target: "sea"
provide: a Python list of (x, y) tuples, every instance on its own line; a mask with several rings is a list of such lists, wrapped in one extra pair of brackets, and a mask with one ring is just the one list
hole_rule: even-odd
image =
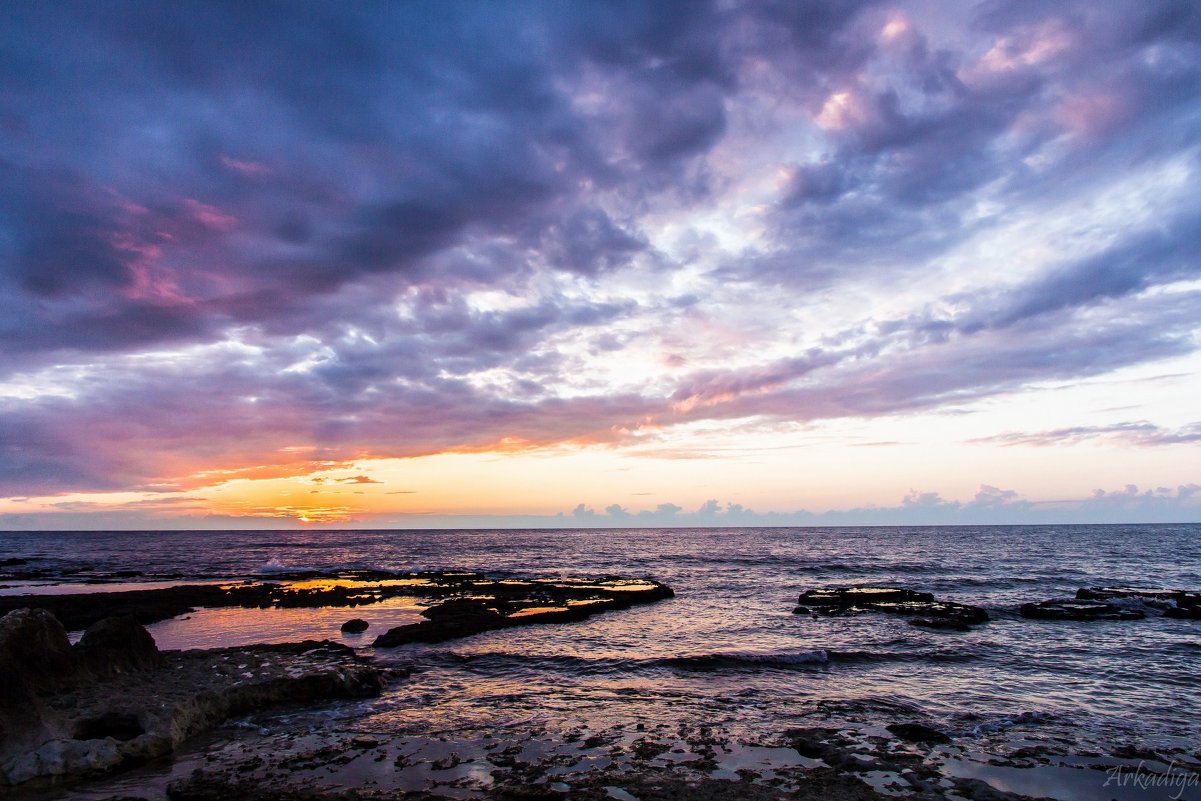
[[(446, 643), (377, 651), (380, 662), (412, 665), (414, 672), (376, 698), (257, 718), (237, 737), (262, 737), (289, 730), (319, 730), (468, 740), (483, 732), (533, 732), (544, 739), (610, 731), (672, 730), (701, 721), (737, 742), (783, 754), (784, 733), (797, 727), (838, 725), (876, 727), (897, 721), (920, 721), (947, 733), (969, 749), (946, 770), (981, 778), (1001, 788), (1062, 799), (1171, 797), (1175, 790), (1098, 788), (1095, 771), (1072, 770), (1078, 761), (1129, 751), (1185, 753), (1201, 763), (1201, 622), (1152, 616), (1140, 621), (1082, 623), (1023, 619), (1016, 610), (1024, 602), (1071, 596), (1082, 587), (1125, 586), (1201, 589), (1201, 524), (966, 527), (755, 528), (522, 530), (395, 530), (0, 532), (0, 560), (16, 556), (64, 577), (10, 585), (0, 593), (107, 589), (83, 581), (107, 580), (117, 589), (314, 570), (467, 570), (518, 576), (647, 576), (672, 586), (676, 598), (572, 623), (496, 631)], [(369, 651), (371, 637), (418, 611), (400, 598), (395, 604), (346, 610), (207, 610), (149, 627), (162, 648), (188, 648), (326, 636)], [(967, 632), (924, 630), (887, 614), (829, 618), (792, 614), (798, 594), (808, 589), (862, 585), (907, 587), (987, 609), (992, 621)], [(1033, 746), (1060, 755), (1059, 767), (1032, 772), (988, 762)], [(337, 625), (354, 615), (373, 624), (365, 638), (341, 634)]]

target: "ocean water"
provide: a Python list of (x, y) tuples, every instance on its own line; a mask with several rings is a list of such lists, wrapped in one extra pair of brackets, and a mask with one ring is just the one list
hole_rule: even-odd
[[(378, 659), (414, 664), (418, 671), (379, 698), (276, 717), (268, 727), (339, 725), (358, 732), (459, 735), (524, 727), (563, 733), (705, 722), (744, 742), (770, 744), (789, 728), (840, 722), (870, 725), (923, 720), (990, 754), (1037, 744), (1062, 754), (1105, 755), (1122, 746), (1201, 752), (1201, 622), (1151, 617), (1138, 622), (1044, 622), (1021, 619), (1015, 609), (1023, 602), (1073, 595), (1079, 587), (1118, 585), (1201, 589), (1201, 525), (1120, 526), (816, 528), (621, 530), (0, 533), (0, 557), (33, 557), (32, 568), (89, 569), (92, 576), (133, 569), (144, 575), (119, 579), (125, 583), (270, 574), (283, 569), (464, 569), (528, 575), (624, 575), (653, 577), (674, 587), (677, 598), (568, 625), (545, 625), (488, 633), (454, 642), (379, 651)], [(402, 598), (388, 607), (361, 607), (354, 612), (374, 624), (364, 638), (342, 637), (336, 629), (345, 612), (304, 610), (204, 613), (151, 627), (162, 646), (183, 647), (318, 634), (358, 645), (417, 611)], [(813, 588), (865, 584), (909, 587), (986, 608), (993, 620), (968, 632), (928, 631), (884, 615), (816, 619), (790, 613), (800, 592)]]

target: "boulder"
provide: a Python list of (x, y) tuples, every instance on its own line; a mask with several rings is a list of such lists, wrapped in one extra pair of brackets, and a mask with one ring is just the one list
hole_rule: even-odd
[(1040, 602), (1023, 604), (1020, 608), (1020, 613), (1024, 618), (1044, 620), (1090, 621), (1125, 621), (1142, 619), (1147, 616), (1142, 610), (1123, 605), (1094, 600), (1073, 598), (1071, 599), (1052, 599)]
[(898, 723), (889, 725), (885, 728), (899, 739), (911, 742), (928, 743), (950, 743), (952, 739), (942, 732), (920, 723)]
[(88, 628), (75, 647), (81, 665), (92, 674), (98, 676), (108, 676), (157, 667), (164, 664), (164, 659), (151, 635), (131, 616), (104, 618)]
[(1134, 602), (1140, 605), (1161, 611), (1165, 617), (1188, 619), (1201, 619), (1201, 593), (1174, 589), (1125, 587), (1080, 588), (1076, 594), (1076, 598), (1081, 600), (1120, 601)]
[[(292, 704), (336, 698), (358, 698), (378, 696), (386, 674), (364, 663), (350, 647), (320, 640), (292, 643), (206, 650), (174, 651), (161, 655), (166, 663), (162, 668), (100, 676), (44, 695), (47, 724), (35, 730), (26, 723), (15, 730), (22, 736), (0, 748), (0, 788), (37, 779), (53, 780), (101, 774), (167, 755), (189, 738), (229, 718), (240, 716), (277, 704)], [(14, 684), (0, 680), (0, 695), (11, 694)], [(28, 690), (23, 699), (40, 703), (36, 694)], [(108, 633), (120, 632), (115, 625)]]
[(65, 630), (54, 616), (43, 610), (18, 609), (0, 618), (0, 755), (37, 744), (48, 736), (47, 712), (37, 693), (71, 683), (75, 679), (76, 663)]
[(1195, 592), (1181, 592), (1175, 599), (1175, 606), (1166, 609), (1164, 613), (1165, 617), (1185, 619), (1201, 619), (1201, 593)]
[(910, 618), (911, 625), (940, 630), (964, 631), (975, 625), (990, 620), (987, 612), (982, 608), (954, 602), (937, 600), (933, 594), (903, 588), (885, 587), (840, 587), (805, 591), (800, 596), (794, 614), (820, 614), (828, 616), (859, 614), (867, 612), (887, 613)]
[(0, 655), (0, 739), (0, 757), (11, 751), (31, 746), (45, 739), (47, 733), (46, 710), (25, 675), (24, 667), (5, 655)]
[(347, 621), (341, 625), (341, 631), (347, 633), (361, 633), (369, 628), (368, 622), (362, 619), (356, 618)]
[(11, 670), (20, 675), (35, 691), (53, 689), (73, 680), (78, 670), (78, 664), (64, 628), (54, 615), (44, 609), (18, 609), (0, 617), (0, 659), (9, 663)]

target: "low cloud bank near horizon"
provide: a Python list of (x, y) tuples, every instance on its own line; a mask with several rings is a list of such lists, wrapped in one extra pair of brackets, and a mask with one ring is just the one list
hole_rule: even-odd
[(169, 530), (194, 529), (330, 530), (347, 529), (680, 528), (890, 526), (1019, 525), (1201, 523), (1201, 483), (1142, 490), (1134, 484), (1110, 491), (1098, 489), (1085, 498), (1044, 501), (1025, 500), (1014, 491), (983, 485), (970, 502), (943, 499), (939, 493), (912, 491), (896, 506), (868, 506), (823, 511), (759, 512), (734, 503), (709, 500), (693, 510), (666, 501), (651, 509), (632, 511), (617, 503), (600, 510), (582, 503), (571, 510), (548, 515), (424, 514), (396, 515), (362, 515), (346, 520), (298, 527), (293, 517), (187, 515), (170, 518), (78, 504), (70, 512), (44, 512), (33, 514), (0, 514), (0, 530)]

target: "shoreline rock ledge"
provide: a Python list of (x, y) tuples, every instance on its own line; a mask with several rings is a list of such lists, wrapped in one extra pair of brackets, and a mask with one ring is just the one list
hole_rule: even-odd
[(0, 618), (0, 781), (0, 786), (49, 784), (106, 773), (172, 753), (184, 740), (229, 718), (275, 704), (339, 698), (371, 697), (380, 694), (385, 676), (347, 646), (325, 641), (204, 650), (159, 652), (151, 635), (131, 618), (105, 618), (87, 629), (78, 644), (72, 646), (60, 621), (44, 609), (18, 609)]
[(906, 617), (910, 625), (932, 629), (965, 631), (990, 619), (988, 613), (982, 608), (951, 601), (939, 601), (930, 593), (895, 587), (869, 587), (858, 586), (807, 590), (800, 594), (794, 614), (818, 614), (826, 616), (854, 615), (871, 612), (885, 613)]
[(418, 623), (395, 627), (375, 638), (372, 645), (377, 648), (389, 648), (411, 643), (436, 643), (489, 631), (534, 624), (578, 622), (601, 612), (623, 609), (674, 597), (674, 592), (669, 586), (650, 579), (608, 577), (599, 579), (572, 578), (558, 579), (480, 579), (467, 582), (461, 589), (465, 594), (447, 598), (425, 609), (421, 614), (427, 619)]

